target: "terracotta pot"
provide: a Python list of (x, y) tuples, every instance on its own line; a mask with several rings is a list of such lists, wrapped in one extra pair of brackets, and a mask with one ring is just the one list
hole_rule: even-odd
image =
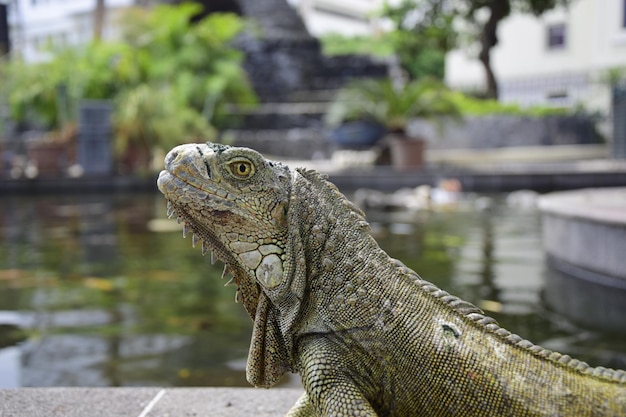
[(400, 170), (421, 169), (424, 165), (425, 140), (418, 138), (414, 138), (403, 136), (394, 135), (389, 137), (392, 166)]
[(28, 152), (28, 156), (36, 165), (39, 171), (39, 175), (46, 176), (56, 176), (61, 175), (63, 170), (68, 164), (68, 155), (66, 145), (55, 143), (38, 143), (29, 147)]

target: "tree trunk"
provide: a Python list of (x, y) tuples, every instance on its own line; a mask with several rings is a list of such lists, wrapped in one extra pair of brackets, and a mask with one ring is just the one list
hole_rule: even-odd
[(94, 12), (93, 40), (100, 40), (102, 37), (105, 15), (105, 0), (96, 0), (96, 4)]
[(497, 99), (499, 94), (498, 85), (495, 75), (491, 66), (491, 49), (498, 43), (497, 30), (499, 22), (509, 15), (510, 11), (510, 5), (509, 0), (491, 0), (487, 6), (490, 11), (490, 15), (487, 21), (482, 28), (480, 40), (481, 46), (481, 50), (479, 54), (479, 59), (484, 67), (486, 80), (486, 95), (488, 98)]

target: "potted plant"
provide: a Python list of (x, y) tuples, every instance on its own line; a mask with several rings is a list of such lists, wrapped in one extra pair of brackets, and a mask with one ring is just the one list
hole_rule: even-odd
[(449, 90), (440, 82), (432, 78), (424, 78), (404, 83), (394, 83), (389, 77), (380, 79), (362, 79), (353, 81), (341, 90), (329, 108), (326, 119), (329, 124), (339, 125), (343, 123), (358, 121), (365, 121), (379, 124), (385, 127), (391, 151), (392, 164), (399, 169), (418, 168), (423, 165), (423, 154), (426, 140), (421, 137), (411, 137), (407, 131), (408, 124), (412, 119), (419, 118), (440, 122), (443, 117), (459, 118), (460, 112)]

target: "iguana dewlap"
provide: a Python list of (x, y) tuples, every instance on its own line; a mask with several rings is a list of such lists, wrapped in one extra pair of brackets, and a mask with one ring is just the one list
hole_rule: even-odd
[(267, 160), (254, 150), (207, 143), (181, 145), (167, 154), (165, 170), (159, 175), (158, 186), (168, 201), (169, 211), (184, 222), (184, 233), (193, 232), (193, 243), (201, 241), (203, 251), (210, 250), (223, 261), (238, 287), (237, 296), (254, 322), (246, 376), (251, 385), (269, 388), (287, 371), (300, 373), (306, 391), (288, 415), (297, 416), (626, 416), (626, 372), (590, 367), (583, 362), (542, 348), (499, 327), (476, 307), (449, 294), (423, 279), (398, 261), (389, 257), (371, 237), (364, 214), (318, 173), (301, 169), (291, 170), (285, 165)]

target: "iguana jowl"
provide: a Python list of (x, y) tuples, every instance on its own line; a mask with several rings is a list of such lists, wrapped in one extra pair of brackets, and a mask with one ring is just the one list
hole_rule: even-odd
[(288, 415), (299, 416), (626, 416), (626, 372), (590, 367), (583, 362), (542, 348), (499, 327), (494, 320), (483, 315), (478, 308), (449, 294), (423, 279), (398, 261), (389, 257), (370, 235), (363, 213), (317, 172), (300, 169), (292, 170), (280, 163), (268, 161), (252, 150), (208, 143), (180, 145), (167, 154), (165, 170), (159, 175), (158, 186), (168, 201), (169, 212), (184, 221), (184, 232), (192, 231), (194, 244), (201, 240), (203, 251), (210, 250), (223, 261), (238, 287), (238, 296), (254, 323), (246, 371), (248, 381), (255, 386), (270, 387), (287, 371), (300, 373), (306, 391)]

